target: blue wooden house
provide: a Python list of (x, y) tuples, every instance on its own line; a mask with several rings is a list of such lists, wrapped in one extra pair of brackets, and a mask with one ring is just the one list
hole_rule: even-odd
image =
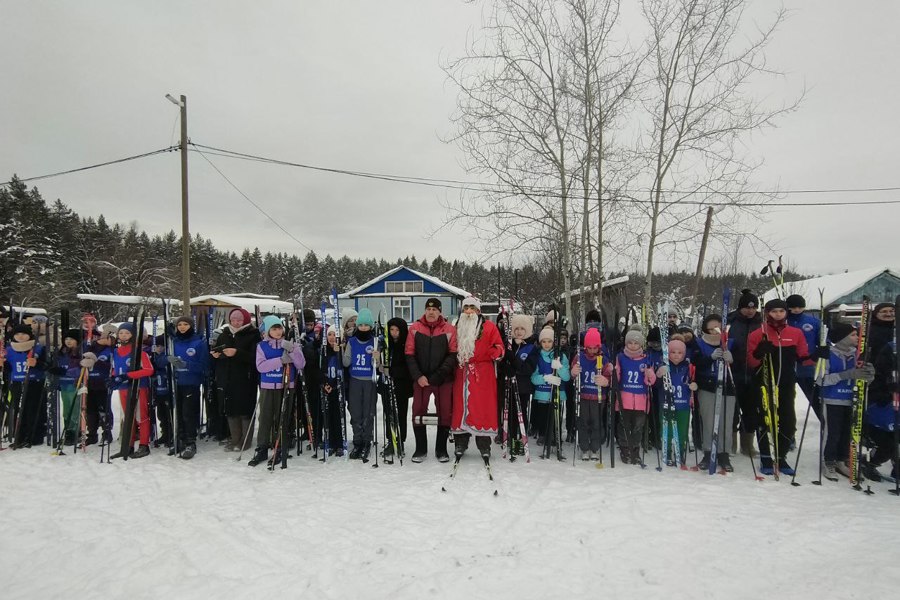
[(338, 309), (351, 308), (357, 311), (364, 307), (368, 307), (375, 318), (383, 323), (393, 317), (403, 318), (408, 322), (412, 322), (424, 315), (425, 303), (432, 296), (441, 300), (443, 316), (452, 321), (459, 314), (461, 301), (470, 294), (467, 291), (405, 266), (400, 265), (349, 291), (338, 295)]

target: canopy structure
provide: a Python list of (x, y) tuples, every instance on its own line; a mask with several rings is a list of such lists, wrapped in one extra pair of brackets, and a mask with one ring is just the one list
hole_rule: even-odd
[[(152, 297), (128, 295), (79, 294), (78, 294), (77, 297), (80, 300), (128, 305), (150, 305), (161, 306), (163, 299), (158, 297)], [(183, 304), (181, 300), (175, 299), (165, 299), (165, 302), (171, 306), (180, 306)]]

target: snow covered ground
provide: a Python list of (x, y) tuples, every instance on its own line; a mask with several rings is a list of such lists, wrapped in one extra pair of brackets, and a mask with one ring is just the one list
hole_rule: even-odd
[[(796, 489), (786, 479), (755, 482), (747, 457), (736, 457), (734, 475), (715, 476), (669, 469), (657, 473), (653, 455), (646, 470), (626, 465), (598, 470), (590, 463), (567, 461), (504, 462), (496, 449), (493, 468), (501, 489), (495, 498), (475, 455), (464, 458), (457, 480), (441, 493), (450, 466), (429, 458), (426, 463), (374, 467), (355, 461), (316, 462), (307, 455), (291, 459), (287, 471), (252, 468), (214, 443), (203, 442), (194, 461), (182, 461), (155, 450), (149, 458), (100, 465), (96, 447), (76, 456), (52, 457), (47, 448), (0, 452), (0, 586), (3, 598), (259, 598), (277, 595), (283, 598), (508, 598), (867, 598), (896, 595), (900, 499), (887, 493), (888, 484), (874, 484), (872, 497), (852, 490), (845, 480), (814, 487), (816, 444), (805, 447)], [(815, 421), (811, 423), (806, 442), (819, 440)]]

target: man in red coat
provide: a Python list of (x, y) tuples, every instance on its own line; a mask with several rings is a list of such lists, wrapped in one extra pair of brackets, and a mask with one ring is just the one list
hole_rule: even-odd
[(490, 456), (491, 440), (497, 432), (497, 380), (495, 363), (504, 355), (504, 343), (495, 324), (483, 318), (480, 313), (481, 302), (475, 298), (469, 297), (463, 300), (462, 313), (456, 324), (458, 345), (458, 370), (454, 380), (452, 422), (456, 457), (460, 458), (467, 448), (471, 435), (475, 435), (477, 448), (486, 462)]

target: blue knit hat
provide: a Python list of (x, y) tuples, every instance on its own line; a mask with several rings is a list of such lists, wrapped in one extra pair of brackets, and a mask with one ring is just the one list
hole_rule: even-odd
[(362, 308), (359, 312), (357, 320), (357, 326), (363, 325), (367, 325), (370, 327), (374, 327), (374, 319), (370, 309), (366, 308)]
[(262, 324), (262, 331), (264, 334), (268, 334), (268, 332), (273, 326), (283, 327), (283, 324), (280, 318), (274, 315), (268, 315), (263, 319)]
[(135, 333), (135, 328), (132, 322), (125, 322), (121, 324), (120, 324), (118, 328), (118, 331), (125, 330), (129, 331), (134, 337)]

